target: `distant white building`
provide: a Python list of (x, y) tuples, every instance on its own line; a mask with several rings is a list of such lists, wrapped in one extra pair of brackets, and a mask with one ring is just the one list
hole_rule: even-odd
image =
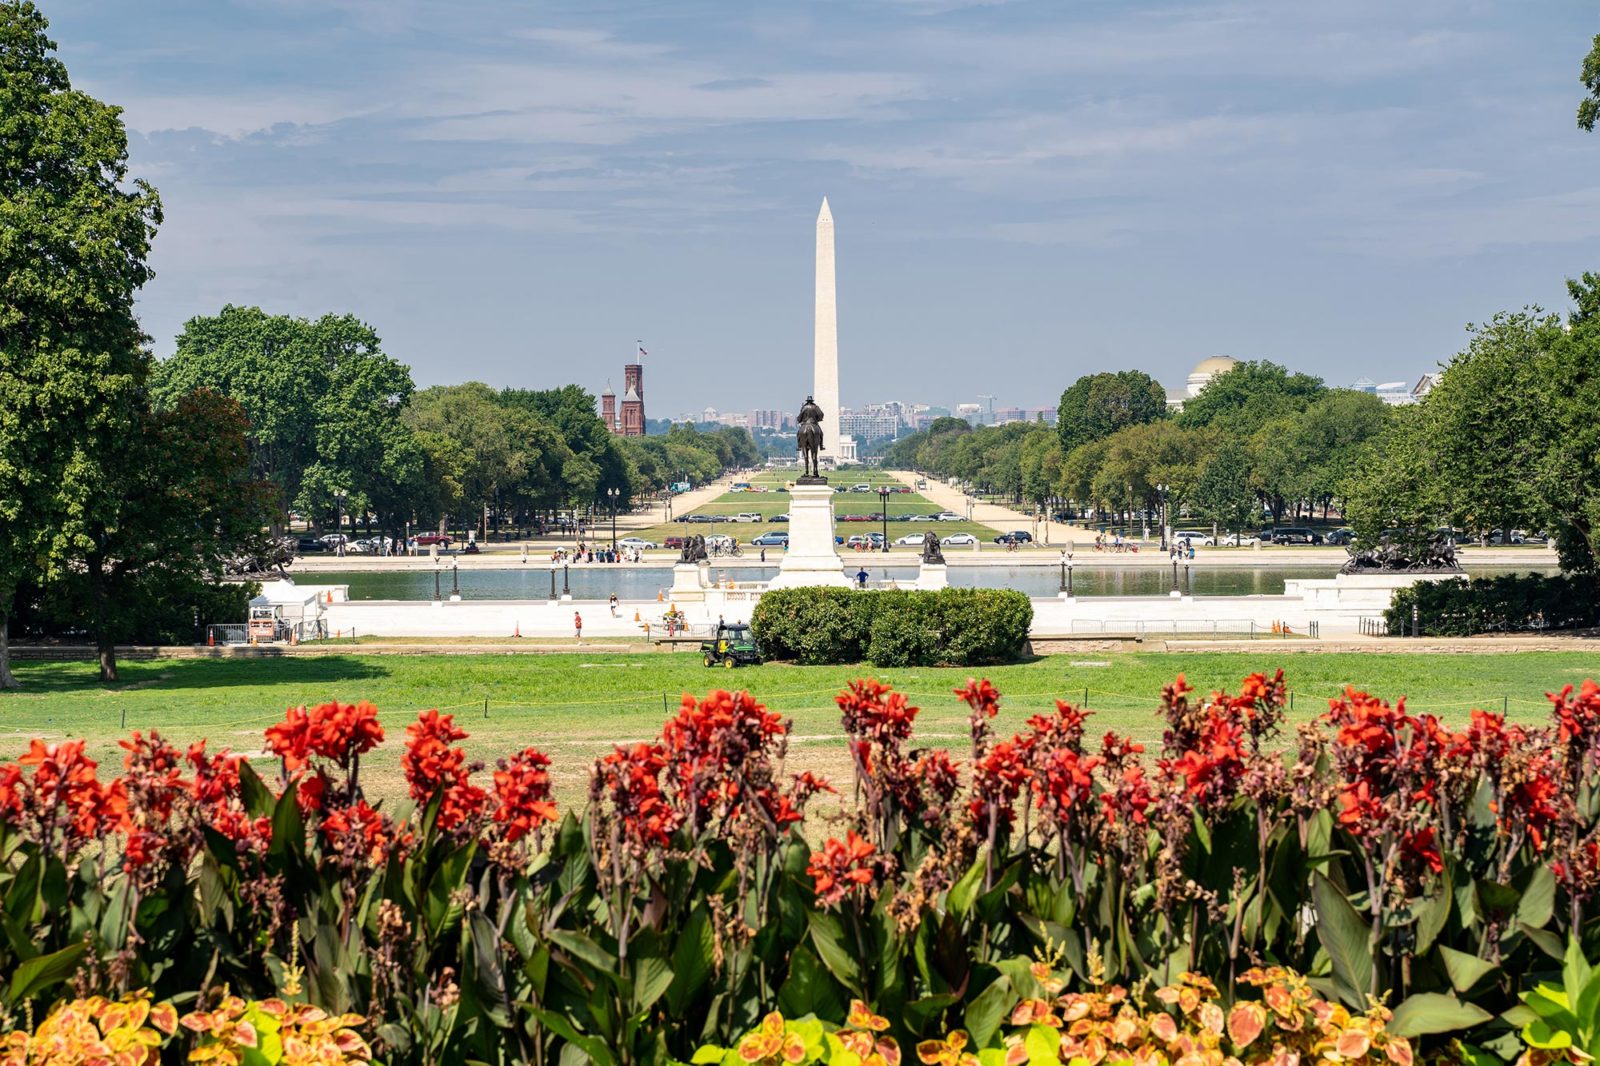
[(1359, 378), (1348, 387), (1352, 390), (1376, 396), (1385, 403), (1392, 406), (1401, 406), (1416, 403), (1431, 387), (1437, 375), (1427, 374), (1414, 386), (1410, 386), (1404, 380), (1378, 384), (1365, 377)]

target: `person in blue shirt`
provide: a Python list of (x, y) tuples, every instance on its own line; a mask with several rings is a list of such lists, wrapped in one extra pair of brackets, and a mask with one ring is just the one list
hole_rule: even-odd
[(866, 589), (869, 575), (863, 566), (856, 575), (858, 587), (862, 589)]

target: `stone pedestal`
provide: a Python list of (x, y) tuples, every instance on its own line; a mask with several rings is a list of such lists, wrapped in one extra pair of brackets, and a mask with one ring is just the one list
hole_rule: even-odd
[(947, 565), (942, 563), (922, 563), (918, 575), (913, 584), (913, 588), (932, 590), (949, 588), (948, 571)]
[(708, 568), (707, 564), (678, 562), (673, 566), (673, 583), (669, 597), (674, 601), (696, 602), (703, 601), (708, 583)]
[(834, 540), (833, 489), (826, 484), (797, 484), (791, 487), (788, 530), (789, 543), (778, 573), (769, 584), (769, 588), (812, 586), (849, 587), (850, 583), (843, 573), (843, 564)]

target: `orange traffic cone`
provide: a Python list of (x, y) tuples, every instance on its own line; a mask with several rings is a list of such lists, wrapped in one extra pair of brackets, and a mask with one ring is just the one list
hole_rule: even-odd
[(638, 609), (636, 609), (635, 613), (634, 622), (641, 622), (641, 617), (640, 613)]
[(207, 641), (208, 647), (215, 647), (215, 637), (214, 632), (208, 626), (207, 637)]
[(520, 639), (520, 621), (518, 620), (515, 624), (513, 638), (517, 638)]
[(298, 639), (297, 632), (291, 629), (291, 635), (290, 646), (298, 646)]

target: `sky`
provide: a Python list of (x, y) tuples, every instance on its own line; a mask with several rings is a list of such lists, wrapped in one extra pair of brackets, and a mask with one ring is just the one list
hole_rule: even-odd
[(1463, 346), (1467, 324), (1525, 304), (1565, 307), (1564, 277), (1600, 267), (1600, 136), (1577, 130), (1578, 70), (1600, 21), (1585, 2), (1182, 0), (848, 0), (844, 2), (360, 0), (39, 0), (76, 86), (126, 109), (132, 172), (158, 187), (166, 210), (138, 311), (158, 355), (170, 354), (184, 322), (232, 303), (303, 316), (349, 311), (370, 323), (422, 386), (478, 379), (496, 386), (621, 385), (621, 367), (643, 341), (650, 417), (701, 409), (796, 408), (811, 384), (814, 218), (825, 194), (836, 220), (841, 394), (846, 405), (894, 399), (948, 406), (992, 395), (995, 406), (1048, 407), (1082, 373), (1138, 367), (1177, 387), (1196, 361), (1213, 354), (1277, 361), (1337, 384), (1414, 379)]

